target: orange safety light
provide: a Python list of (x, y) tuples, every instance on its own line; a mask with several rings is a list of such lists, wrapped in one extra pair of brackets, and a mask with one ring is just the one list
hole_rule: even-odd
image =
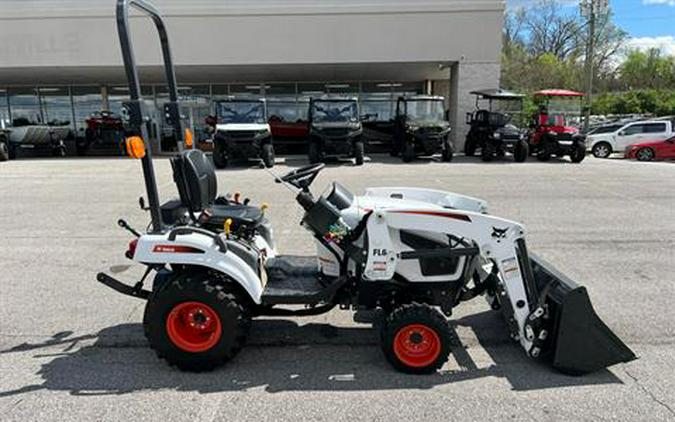
[(186, 128), (185, 131), (185, 147), (189, 149), (191, 149), (193, 147), (194, 137), (192, 131), (188, 128)]
[(145, 146), (144, 142), (142, 138), (138, 136), (132, 136), (125, 139), (126, 146), (126, 151), (128, 156), (132, 158), (139, 159), (145, 157), (146, 153)]

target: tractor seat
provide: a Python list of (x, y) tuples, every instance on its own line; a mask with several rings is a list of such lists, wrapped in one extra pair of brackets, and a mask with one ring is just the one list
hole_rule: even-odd
[(233, 220), (233, 229), (235, 230), (242, 225), (251, 226), (257, 226), (265, 220), (261, 208), (241, 204), (231, 203), (225, 199), (217, 198), (217, 180), (214, 167), (208, 157), (200, 150), (188, 150), (171, 159), (174, 178), (182, 204), (192, 213), (201, 212), (199, 222), (207, 228), (217, 231), (221, 231), (225, 221), (229, 218)]

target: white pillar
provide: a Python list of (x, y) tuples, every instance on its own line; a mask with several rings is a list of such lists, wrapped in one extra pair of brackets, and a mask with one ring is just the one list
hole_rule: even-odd
[(469, 63), (463, 62), (459, 62), (452, 65), (450, 81), (451, 87), (450, 110), (450, 121), (452, 128), (452, 139), (457, 151), (463, 151), (466, 135), (469, 129), (466, 123), (466, 114), (475, 110), (475, 97), (470, 94), (471, 91), (482, 89), (499, 88), (500, 72), (500, 64), (496, 62)]

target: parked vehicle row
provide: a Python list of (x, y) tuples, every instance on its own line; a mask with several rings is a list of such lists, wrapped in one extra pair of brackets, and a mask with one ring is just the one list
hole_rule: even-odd
[(279, 116), (269, 117), (265, 100), (234, 98), (216, 101), (216, 115), (207, 117), (206, 123), (212, 136), (214, 165), (219, 168), (227, 167), (231, 159), (261, 159), (268, 168), (274, 165), (274, 143), (277, 136), (285, 138), (291, 136), (302, 137), (306, 140), (309, 162), (314, 163), (323, 162), (328, 158), (344, 158), (353, 159), (356, 165), (363, 165), (365, 156), (364, 126), (381, 135), (381, 139), (388, 139), (386, 147), (392, 156), (400, 156), (404, 162), (409, 162), (417, 157), (440, 154), (442, 161), (450, 162), (454, 154), (454, 147), (449, 139), (450, 127), (444, 108), (444, 97), (420, 96), (398, 98), (395, 117), (388, 122), (378, 121), (376, 125), (370, 125), (377, 120), (377, 116), (361, 115), (358, 99), (354, 97), (331, 96), (310, 99), (306, 131), (301, 130), (303, 123), (284, 122)]
[(614, 153), (621, 153), (627, 158), (636, 158), (642, 161), (649, 161), (655, 159), (675, 158), (675, 153), (670, 146), (675, 135), (673, 131), (673, 121), (665, 119), (632, 122), (625, 124), (613, 124), (596, 129), (587, 136), (587, 146), (590, 152), (597, 158), (607, 158)]

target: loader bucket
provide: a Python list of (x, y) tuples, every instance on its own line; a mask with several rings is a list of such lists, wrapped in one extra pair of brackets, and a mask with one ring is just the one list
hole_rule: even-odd
[(637, 357), (607, 326), (596, 314), (585, 287), (579, 285), (555, 269), (551, 264), (536, 256), (529, 254), (535, 284), (538, 292), (546, 294), (546, 303), (548, 307), (551, 324), (548, 338), (543, 351), (551, 357), (553, 366), (561, 372), (572, 375), (579, 375), (596, 371), (618, 363), (632, 361)]

